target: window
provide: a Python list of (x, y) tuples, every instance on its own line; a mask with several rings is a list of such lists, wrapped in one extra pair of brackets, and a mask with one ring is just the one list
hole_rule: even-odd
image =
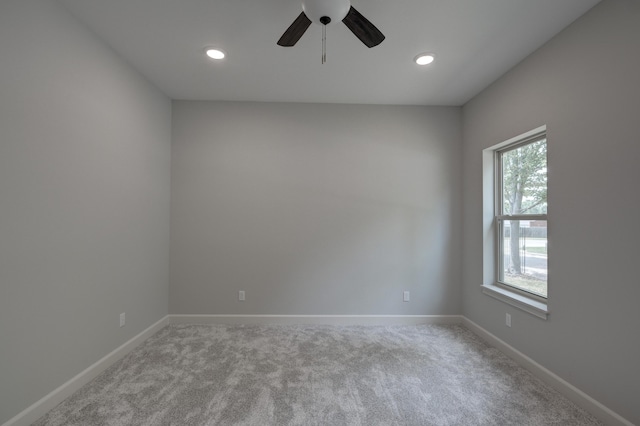
[(542, 127), (484, 150), (484, 220), (485, 228), (483, 292), (491, 296), (545, 319), (547, 315), (548, 281), (547, 204), (547, 144), (546, 127)]
[(496, 210), (495, 225), (497, 241), (497, 283), (542, 298), (547, 299), (547, 160), (546, 135), (540, 135), (533, 139), (514, 144), (496, 151)]

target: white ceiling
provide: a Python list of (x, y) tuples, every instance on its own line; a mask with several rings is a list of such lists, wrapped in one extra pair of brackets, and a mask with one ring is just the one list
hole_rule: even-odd
[[(424, 105), (462, 105), (600, 1), (598, 0), (352, 0), (352, 5), (384, 33), (387, 39), (380, 45), (369, 50), (340, 22), (327, 27), (327, 64), (321, 65), (321, 26), (313, 24), (295, 47), (280, 47), (275, 43), (301, 11), (301, 0), (58, 0), (131, 64), (173, 99)], [(215, 63), (204, 56), (206, 46), (219, 46), (229, 53), (224, 61)], [(414, 56), (424, 51), (435, 52), (437, 60), (429, 67), (420, 67), (413, 63)]]

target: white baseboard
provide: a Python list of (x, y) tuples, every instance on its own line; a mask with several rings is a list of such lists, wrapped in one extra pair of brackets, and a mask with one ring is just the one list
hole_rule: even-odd
[(168, 315), (171, 324), (292, 324), (362, 325), (404, 325), (427, 324), (460, 324), (463, 318), (459, 315)]
[(566, 381), (538, 363), (466, 317), (462, 316), (462, 324), (488, 343), (507, 355), (528, 371), (541, 380), (558, 391), (577, 405), (595, 416), (607, 426), (634, 426), (632, 423)]
[(30, 425), (93, 379), (140, 344), (149, 337), (154, 334), (165, 326), (169, 324), (169, 318), (166, 316), (152, 325), (75, 376), (3, 424), (2, 426), (26, 426)]

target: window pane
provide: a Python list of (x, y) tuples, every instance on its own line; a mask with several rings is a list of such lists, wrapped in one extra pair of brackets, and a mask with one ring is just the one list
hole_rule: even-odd
[(547, 220), (504, 220), (500, 226), (501, 240), (501, 275), (498, 280), (507, 285), (547, 298)]
[(501, 214), (547, 214), (547, 160), (546, 139), (542, 139), (501, 153), (502, 197)]

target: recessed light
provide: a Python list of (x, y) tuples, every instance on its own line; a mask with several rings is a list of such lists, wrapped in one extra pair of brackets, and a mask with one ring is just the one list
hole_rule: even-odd
[(432, 63), (435, 59), (434, 55), (429, 53), (424, 53), (417, 55), (414, 59), (414, 61), (419, 65), (428, 65)]
[(226, 55), (224, 51), (223, 51), (219, 49), (209, 48), (206, 50), (206, 54), (209, 58), (219, 60), (223, 59)]

